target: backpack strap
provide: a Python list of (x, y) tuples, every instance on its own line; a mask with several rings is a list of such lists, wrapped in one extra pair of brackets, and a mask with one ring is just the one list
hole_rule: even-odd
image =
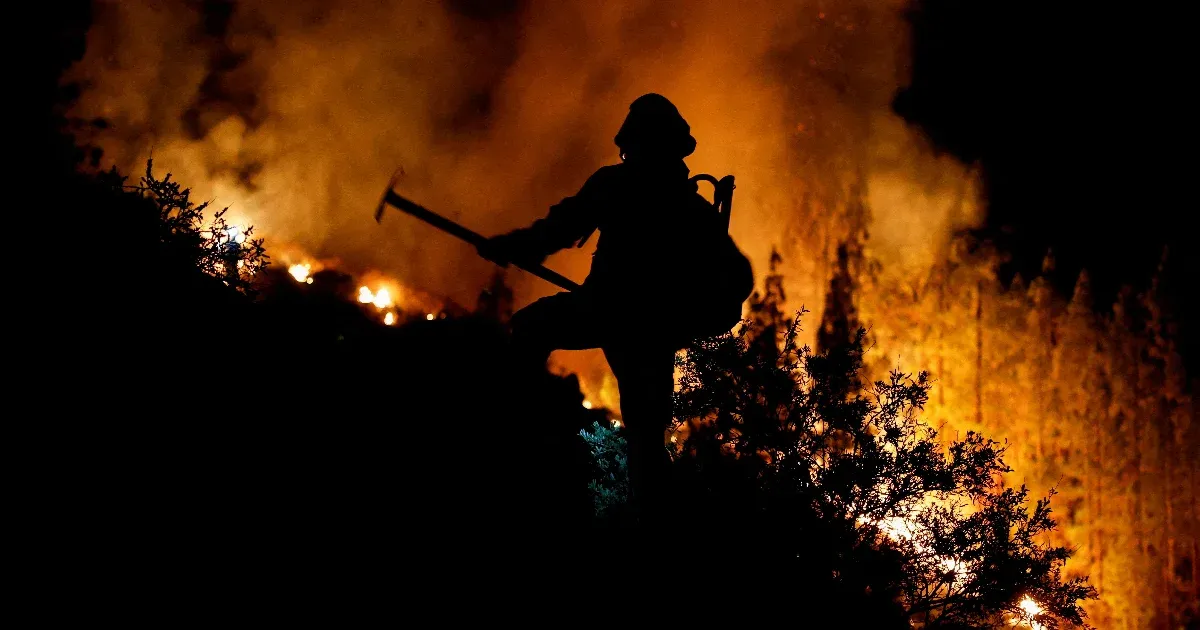
[(691, 182), (706, 181), (714, 185), (713, 205), (722, 221), (723, 228), (728, 231), (731, 216), (733, 191), (735, 187), (733, 175), (727, 175), (719, 180), (710, 174), (698, 174), (690, 178)]

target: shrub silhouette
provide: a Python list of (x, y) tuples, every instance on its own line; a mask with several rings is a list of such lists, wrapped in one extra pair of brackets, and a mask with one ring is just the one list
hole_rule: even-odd
[[(676, 361), (680, 379), (670, 446), (673, 462), (672, 546), (685, 549), (689, 572), (715, 578), (754, 575), (756, 581), (729, 586), (729, 591), (760, 599), (756, 612), (782, 618), (797, 607), (830, 622), (866, 627), (980, 628), (1086, 626), (1080, 602), (1097, 596), (1084, 578), (1064, 581), (1060, 571), (1070, 551), (1045, 541), (1054, 526), (1047, 497), (1029, 506), (1027, 489), (1003, 487), (1003, 446), (974, 432), (943, 445), (936, 430), (918, 419), (931, 385), (926, 374), (891, 373), (887, 381), (861, 383), (864, 330), (849, 342), (818, 355), (796, 342), (802, 312), (789, 322), (747, 321), (735, 332), (696, 342)], [(620, 433), (598, 425), (584, 436), (598, 465), (592, 488), (598, 512), (612, 516), (625, 492)], [(768, 313), (771, 308), (754, 308), (752, 314)]]
[[(1060, 570), (1070, 551), (1043, 540), (1054, 527), (1048, 497), (1028, 506), (1028, 490), (1003, 487), (1003, 446), (972, 432), (943, 446), (935, 429), (920, 422), (919, 413), (931, 387), (927, 375), (893, 372), (885, 382), (861, 383), (864, 330), (852, 342), (818, 355), (796, 342), (801, 312), (781, 334), (781, 346), (757, 336), (776, 332), (762, 322), (747, 322), (735, 332), (694, 343), (676, 362), (681, 375), (672, 445), (675, 498), (670, 510), (680, 545), (689, 548), (695, 566), (709, 566), (713, 574), (770, 576), (745, 592), (762, 595), (764, 581), (791, 597), (780, 600), (779, 614), (802, 601), (834, 622), (874, 627), (989, 628), (1019, 624), (1048, 628), (1085, 623), (1079, 602), (1097, 596), (1085, 579), (1063, 581)], [(614, 488), (608, 487), (602, 497), (610, 503)], [(592, 449), (610, 454), (615, 444)]]

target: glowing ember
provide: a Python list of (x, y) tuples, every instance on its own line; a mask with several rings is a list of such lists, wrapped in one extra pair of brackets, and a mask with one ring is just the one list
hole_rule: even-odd
[(1045, 630), (1045, 625), (1037, 621), (1036, 617), (1044, 612), (1044, 608), (1029, 596), (1027, 595), (1017, 604), (1022, 611), (1020, 616), (1011, 620), (1011, 625), (1025, 624), (1033, 630)]
[(297, 282), (312, 283), (311, 272), (311, 265), (304, 263), (290, 266), (288, 272)]
[[(358, 286), (356, 298), (360, 304), (374, 306), (378, 311), (379, 317), (384, 320), (391, 319), (385, 324), (393, 326), (408, 314), (425, 314), (425, 319), (432, 321), (438, 317), (437, 312), (430, 312), (430, 309), (440, 308), (430, 296), (410, 288), (392, 279), (375, 272), (371, 272), (359, 281), (365, 283)], [(293, 269), (293, 277), (303, 276), (303, 269)], [(323, 268), (318, 264), (317, 269)], [(373, 291), (372, 286), (376, 287)], [(446, 316), (443, 312), (442, 317)]]
[(881, 520), (877, 525), (881, 531), (894, 540), (911, 540), (915, 534), (911, 522), (907, 519), (899, 517), (892, 517)]
[(232, 242), (241, 243), (245, 241), (245, 235), (241, 227), (234, 225), (226, 228), (225, 230), (227, 238)]
[[(923, 554), (932, 554), (932, 550), (923, 542), (917, 539), (917, 522), (909, 518), (895, 516), (879, 520), (875, 524), (884, 535), (894, 541), (907, 541), (912, 542), (917, 550)], [(951, 586), (963, 584), (969, 576), (970, 569), (961, 559), (949, 556), (942, 556), (936, 555), (934, 556), (942, 570), (953, 575), (951, 579)], [(870, 523), (869, 519), (859, 517), (858, 524)]]
[(1029, 596), (1025, 596), (1019, 604), (1020, 608), (1028, 614), (1034, 616), (1042, 613), (1045, 610)]
[(612, 426), (616, 429), (620, 429), (622, 426), (622, 422), (618, 419), (613, 419), (611, 422)]
[(360, 303), (367, 304), (372, 304), (380, 309), (391, 307), (394, 303), (390, 294), (387, 288), (381, 288), (377, 291), (373, 292), (366, 286), (360, 286), (357, 299)]

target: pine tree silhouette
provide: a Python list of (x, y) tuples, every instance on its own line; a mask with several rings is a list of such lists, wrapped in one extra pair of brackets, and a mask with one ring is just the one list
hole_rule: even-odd
[(825, 299), (825, 305), (817, 338), (817, 348), (819, 352), (843, 346), (852, 342), (859, 327), (857, 313), (854, 303), (854, 293), (856, 286), (854, 268), (862, 257), (857, 242), (849, 241), (839, 244), (837, 251), (837, 260), (835, 270), (829, 284)]

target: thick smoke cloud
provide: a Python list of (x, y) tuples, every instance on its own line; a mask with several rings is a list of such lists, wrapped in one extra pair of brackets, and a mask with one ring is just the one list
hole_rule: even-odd
[[(466, 246), (396, 213), (377, 227), (369, 215), (393, 170), (404, 168), (404, 193), (489, 234), (524, 224), (579, 186), (595, 168), (618, 159), (612, 139), (630, 101), (644, 92), (660, 92), (676, 102), (700, 143), (689, 163), (693, 171), (738, 177), (732, 231), (761, 271), (773, 246), (783, 253), (793, 302), (818, 308), (837, 242), (853, 230), (867, 228), (869, 250), (887, 269), (910, 274), (930, 262), (955, 229), (972, 225), (979, 215), (971, 173), (948, 158), (939, 158), (889, 108), (896, 91), (907, 79), (908, 31), (902, 2), (855, 1), (745, 2), (635, 0), (573, 3), (464, 0), (449, 2), (174, 2), (126, 0), (98, 5), (86, 56), (71, 74), (88, 85), (74, 113), (112, 121), (97, 139), (110, 162), (135, 173), (147, 157), (248, 223), (253, 223), (285, 259), (293, 246), (357, 269), (376, 269), (470, 305), (493, 269)], [(588, 263), (587, 249), (556, 254), (550, 265), (581, 280)], [(534, 279), (515, 278), (519, 305), (554, 290)]]

